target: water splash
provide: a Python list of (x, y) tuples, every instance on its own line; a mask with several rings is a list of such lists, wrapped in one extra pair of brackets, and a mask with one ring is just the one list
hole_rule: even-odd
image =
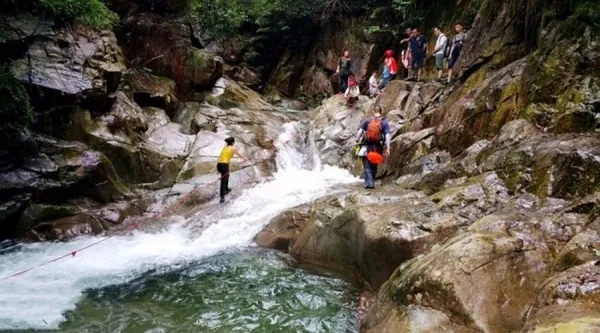
[[(229, 248), (251, 246), (253, 237), (271, 218), (288, 209), (331, 193), (339, 185), (358, 181), (345, 170), (327, 166), (319, 168), (310, 144), (305, 141), (305, 130), (298, 124), (287, 124), (275, 145), (280, 149), (277, 158), (278, 171), (271, 180), (244, 191), (240, 196), (217, 212), (203, 216), (201, 212), (185, 221), (173, 224), (167, 229), (157, 233), (136, 232), (123, 236), (115, 237), (75, 257), (34, 270), (26, 274), (3, 282), (0, 286), (0, 329), (55, 329), (64, 320), (63, 312), (74, 309), (84, 290), (127, 282), (150, 270), (169, 271), (213, 255)], [(22, 245), (0, 256), (0, 276), (4, 276), (54, 258), (77, 248), (85, 246), (103, 237), (82, 237), (65, 243), (47, 243)], [(183, 225), (206, 224), (203, 232), (198, 235)]]

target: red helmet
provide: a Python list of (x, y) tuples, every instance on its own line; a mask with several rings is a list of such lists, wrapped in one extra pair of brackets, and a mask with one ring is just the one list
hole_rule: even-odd
[(386, 51), (385, 52), (385, 56), (388, 57), (393, 57), (393, 52), (392, 50), (388, 50)]

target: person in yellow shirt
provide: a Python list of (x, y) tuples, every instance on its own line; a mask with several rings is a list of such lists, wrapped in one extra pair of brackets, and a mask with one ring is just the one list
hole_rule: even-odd
[(234, 155), (238, 156), (246, 162), (250, 160), (242, 156), (233, 146), (236, 140), (232, 137), (227, 137), (225, 141), (227, 145), (223, 148), (220, 154), (217, 165), (217, 171), (221, 174), (220, 183), (220, 203), (224, 203), (225, 197), (231, 190), (228, 185), (229, 175), (229, 165)]

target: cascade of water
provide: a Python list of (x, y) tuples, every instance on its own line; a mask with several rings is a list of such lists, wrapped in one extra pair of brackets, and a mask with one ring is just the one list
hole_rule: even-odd
[[(298, 123), (285, 124), (285, 130), (275, 144), (280, 149), (277, 158), (278, 170), (272, 181), (266, 182), (244, 191), (241, 195), (216, 213), (202, 216), (202, 212), (181, 223), (176, 223), (158, 233), (135, 232), (131, 234), (115, 237), (74, 257), (34, 270), (26, 274), (3, 282), (0, 286), (0, 329), (56, 328), (63, 319), (63, 313), (74, 308), (83, 291), (88, 289), (126, 282), (152, 269), (169, 271), (191, 261), (195, 261), (233, 247), (249, 246), (254, 236), (274, 216), (297, 205), (309, 202), (330, 193), (336, 185), (357, 182), (346, 170), (328, 166), (320, 168), (312, 145), (302, 137), (308, 132)], [(44, 243), (20, 245), (0, 255), (0, 276), (4, 276), (54, 258), (70, 251), (87, 245), (103, 237), (81, 237), (65, 243)], [(207, 226), (200, 235), (192, 233), (184, 225), (204, 222)]]

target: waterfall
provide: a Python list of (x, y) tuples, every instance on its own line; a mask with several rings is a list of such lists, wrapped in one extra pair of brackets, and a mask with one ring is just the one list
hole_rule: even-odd
[[(338, 185), (357, 182), (347, 171), (329, 166), (320, 167), (313, 145), (306, 138), (308, 131), (307, 125), (302, 123), (289, 123), (284, 126), (284, 131), (275, 143), (279, 150), (276, 161), (278, 169), (272, 180), (243, 191), (239, 196), (216, 211), (207, 213), (202, 211), (184, 221), (172, 222), (169, 227), (159, 232), (152, 233), (137, 231), (127, 235), (114, 237), (71, 258), (64, 259), (0, 283), (0, 329), (55, 329), (64, 320), (63, 312), (73, 310), (85, 289), (94, 289), (129, 281), (151, 270), (168, 271), (232, 248), (252, 246), (253, 237), (276, 215), (293, 207), (332, 193)], [(100, 236), (89, 237), (85, 236), (63, 243), (48, 243), (22, 244), (0, 251), (0, 277), (31, 267), (92, 243), (104, 237)], [(189, 225), (204, 225), (200, 234), (191, 232)]]

